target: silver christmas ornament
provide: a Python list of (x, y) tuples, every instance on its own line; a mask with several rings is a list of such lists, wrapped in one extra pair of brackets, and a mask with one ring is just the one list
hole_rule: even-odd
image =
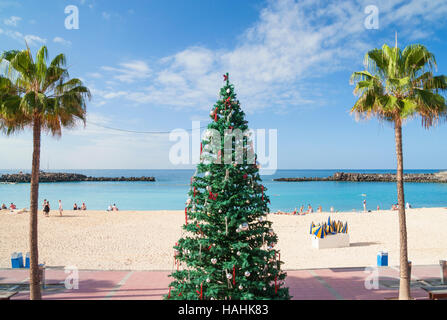
[(206, 172), (205, 173), (205, 177), (207, 177), (211, 175), (212, 174), (208, 171)]
[(227, 89), (226, 92), (229, 93), (232, 91), (229, 89)]
[(216, 258), (212, 258), (211, 261), (212, 264), (216, 264), (217, 263), (217, 259)]
[(240, 256), (241, 254), (241, 252), (239, 250), (237, 253), (237, 256)]
[(232, 278), (232, 274), (228, 273), (227, 272), (226, 277), (227, 279), (231, 280)]
[(244, 273), (245, 277), (249, 277), (251, 275), (249, 271), (247, 271)]
[(243, 286), (241, 285), (240, 284), (238, 288), (240, 289), (238, 290), (243, 290)]
[(207, 278), (206, 281), (208, 283), (210, 283), (210, 278)]
[(242, 223), (240, 227), (243, 231), (244, 231), (248, 230), (249, 226), (248, 223), (244, 222), (246, 223)]

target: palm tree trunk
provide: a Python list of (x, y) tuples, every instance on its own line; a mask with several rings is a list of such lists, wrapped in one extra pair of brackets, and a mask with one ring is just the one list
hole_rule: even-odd
[(405, 206), (403, 174), (403, 163), (402, 140), (402, 124), (400, 119), (395, 121), (395, 138), (397, 162), (397, 189), (399, 213), (399, 223), (400, 245), (400, 275), (399, 298), (401, 300), (407, 300), (411, 298), (410, 293), (410, 280), (408, 260), (407, 236)]
[(32, 164), (31, 187), (31, 192), (30, 197), (31, 201), (30, 206), (30, 232), (29, 236), (30, 254), (30, 300), (40, 300), (41, 296), (40, 279), (38, 261), (38, 205), (39, 178), (40, 166), (40, 155), (41, 133), (41, 125), (39, 116), (35, 115), (33, 125), (33, 153)]

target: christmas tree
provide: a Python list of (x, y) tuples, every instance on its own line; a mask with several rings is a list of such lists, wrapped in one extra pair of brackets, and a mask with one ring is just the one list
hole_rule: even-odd
[(225, 84), (220, 91), (220, 98), (210, 112), (211, 121), (202, 141), (200, 160), (195, 174), (191, 179), (190, 191), (185, 210), (185, 223), (182, 228), (182, 236), (174, 247), (174, 263), (176, 270), (170, 275), (175, 279), (170, 285), (166, 299), (210, 300), (219, 299), (245, 300), (250, 299), (290, 299), (288, 288), (284, 287), (286, 273), (281, 270), (280, 252), (275, 249), (277, 237), (272, 228), (272, 223), (267, 220), (269, 197), (264, 193), (267, 189), (262, 185), (250, 132), (239, 102), (227, 74), (224, 77)]

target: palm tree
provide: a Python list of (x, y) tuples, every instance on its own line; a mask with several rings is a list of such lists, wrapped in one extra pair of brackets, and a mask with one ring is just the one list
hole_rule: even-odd
[(29, 48), (22, 51), (5, 51), (0, 58), (0, 65), (6, 65), (4, 73), (0, 80), (0, 123), (7, 134), (27, 128), (32, 128), (33, 136), (33, 147), (30, 204), (30, 233), (29, 237), (30, 255), (30, 299), (41, 299), (40, 284), (38, 264), (38, 202), (41, 135), (42, 130), (50, 133), (54, 136), (61, 137), (62, 127), (74, 127), (80, 119), (85, 125), (86, 113), (86, 100), (91, 98), (89, 89), (85, 87), (79, 79), (70, 79), (66, 67), (66, 58), (64, 54), (59, 54), (47, 65), (48, 53), (46, 46), (42, 46), (37, 52), (34, 60)]
[(351, 111), (359, 118), (367, 118), (375, 117), (382, 121), (386, 121), (394, 124), (397, 161), (397, 189), (399, 213), (400, 247), (400, 275), (399, 300), (411, 299), (410, 290), (410, 276), (408, 260), (407, 237), (404, 192), (403, 171), (402, 136), (402, 124), (407, 120), (419, 116), (425, 129), (435, 125), (441, 120), (445, 120), (447, 116), (447, 110), (446, 101), (442, 94), (447, 88), (447, 77), (443, 75), (433, 76), (433, 69), (437, 67), (434, 55), (424, 46), (419, 44), (409, 45), (402, 52), (397, 46), (397, 35), (394, 49), (385, 44), (381, 49), (374, 49), (368, 52), (365, 57), (365, 70), (353, 73), (351, 77), (351, 84), (355, 84), (354, 94), (359, 97)]

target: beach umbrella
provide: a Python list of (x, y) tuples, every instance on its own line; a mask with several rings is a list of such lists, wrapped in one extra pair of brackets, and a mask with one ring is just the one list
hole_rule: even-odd
[(342, 232), (344, 233), (348, 233), (348, 226), (347, 221), (345, 224)]
[(312, 233), (312, 229), (316, 226), (315, 225), (312, 220), (310, 227), (310, 234), (314, 234)]
[(330, 217), (329, 215), (327, 224), (330, 225), (331, 225), (331, 222)]
[(319, 238), (324, 238), (325, 235), (324, 230), (322, 226), (317, 226), (312, 229), (312, 234)]

